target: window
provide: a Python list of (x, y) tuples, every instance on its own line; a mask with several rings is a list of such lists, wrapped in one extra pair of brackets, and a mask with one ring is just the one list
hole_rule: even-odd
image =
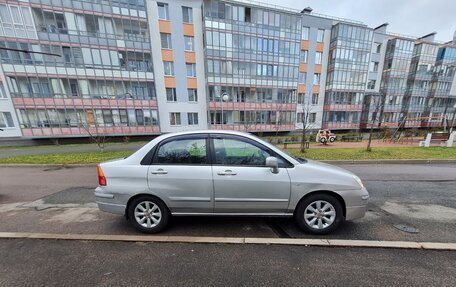
[(307, 73), (305, 72), (300, 72), (299, 75), (299, 82), (301, 83), (305, 83), (306, 81)]
[(187, 77), (196, 77), (196, 64), (192, 63), (187, 63), (186, 65), (187, 73)]
[(315, 73), (314, 75), (313, 84), (316, 85), (320, 85), (320, 81), (321, 75), (320, 73)]
[(376, 72), (378, 71), (379, 63), (380, 62), (371, 62), (370, 65), (370, 72)]
[(102, 110), (103, 120), (103, 121), (105, 124), (106, 125), (113, 125), (113, 118), (112, 111), (110, 110)]
[(127, 110), (123, 109), (120, 109), (119, 111), (120, 123), (123, 125), (128, 125), (128, 117)]
[(0, 83), (0, 98), (7, 98), (4, 87), (2, 83)]
[(0, 112), (0, 128), (7, 128), (14, 127), (14, 125), (12, 117), (10, 112)]
[(26, 38), (31, 38), (36, 39), (37, 37), (35, 27), (31, 13), (30, 8), (21, 6), (0, 4), (0, 35), (15, 37)]
[(316, 113), (310, 113), (309, 116), (309, 123), (315, 123), (316, 121)]
[(300, 61), (303, 63), (307, 63), (308, 59), (308, 51), (306, 50), (302, 50), (300, 56), (301, 56)]
[(207, 164), (207, 156), (206, 139), (177, 139), (165, 143), (160, 146), (154, 160), (154, 164)]
[(221, 139), (218, 138), (214, 140), (215, 160), (215, 164), (220, 165), (254, 166), (265, 166), (266, 158), (273, 155), (267, 151), (245, 141), (234, 139), (229, 138)]
[(171, 113), (170, 114), (170, 125), (172, 126), (181, 125), (181, 116), (179, 112), (173, 112)]
[(185, 51), (194, 51), (194, 37), (190, 36), (186, 36), (184, 37), (185, 47)]
[(193, 23), (193, 19), (192, 8), (183, 6), (182, 8), (183, 18), (183, 22), (185, 23), (189, 23), (189, 24)]
[(187, 89), (188, 93), (188, 101), (191, 102), (197, 102), (198, 100), (197, 94), (197, 90), (195, 89)]
[(303, 27), (302, 30), (302, 40), (309, 40), (309, 36), (310, 28), (308, 27)]
[(198, 125), (198, 113), (187, 113), (188, 117), (188, 125)]
[(319, 97), (318, 93), (314, 93), (313, 95), (312, 93), (312, 105), (317, 105), (318, 103), (318, 97)]
[(374, 43), (375, 53), (380, 53), (381, 51), (381, 43)]
[(315, 59), (315, 64), (322, 64), (322, 52), (316, 52)]
[(160, 33), (161, 41), (161, 47), (164, 49), (172, 49), (172, 47), (171, 34), (167, 33)]
[(298, 112), (297, 115), (297, 120), (296, 118), (297, 123), (303, 123), (303, 117), (304, 113), (300, 112)]
[(324, 30), (322, 29), (318, 29), (317, 38), (317, 42), (323, 42), (324, 36)]
[(174, 88), (166, 88), (166, 94), (168, 103), (169, 102), (176, 102), (177, 100), (176, 89)]
[(367, 88), (370, 89), (375, 89), (376, 80), (369, 80), (368, 83)]
[(164, 63), (164, 72), (165, 76), (174, 76), (174, 67), (173, 62), (166, 61), (162, 62)]
[(169, 20), (169, 15), (168, 4), (164, 3), (157, 3), (158, 9), (159, 19), (165, 20)]
[(135, 111), (136, 121), (138, 125), (144, 125), (144, 114), (143, 110), (137, 109)]

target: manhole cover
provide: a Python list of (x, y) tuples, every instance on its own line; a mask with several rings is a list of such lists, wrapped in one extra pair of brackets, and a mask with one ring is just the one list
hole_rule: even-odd
[(396, 225), (392, 225), (396, 228), (402, 231), (409, 233), (419, 233), (419, 229), (409, 226), (402, 224), (394, 224)]

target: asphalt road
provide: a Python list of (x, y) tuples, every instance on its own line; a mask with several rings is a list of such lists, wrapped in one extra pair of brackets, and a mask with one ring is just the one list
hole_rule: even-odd
[[(365, 218), (345, 223), (339, 230), (326, 238), (351, 239), (450, 242), (456, 242), (456, 165), (347, 165), (343, 167), (353, 171), (361, 177), (371, 194), (369, 210)], [(100, 212), (94, 204), (93, 189), (96, 185), (96, 172), (94, 167), (47, 168), (39, 167), (0, 167), (0, 231), (99, 234), (138, 234), (127, 223), (123, 217)], [(167, 235), (254, 237), (314, 238), (305, 234), (295, 226), (292, 219), (187, 217), (173, 219), (171, 226), (163, 233)], [(394, 225), (401, 225), (415, 229), (416, 233), (410, 233), (397, 229)]]
[(456, 252), (382, 249), (348, 248), (323, 248), (298, 246), (256, 245), (192, 244), (101, 242), (21, 240), (0, 240), (0, 286), (456, 286)]

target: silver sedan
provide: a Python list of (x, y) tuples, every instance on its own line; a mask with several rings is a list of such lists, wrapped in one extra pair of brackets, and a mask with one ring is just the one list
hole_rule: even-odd
[(343, 220), (359, 219), (365, 215), (369, 195), (359, 177), (348, 171), (334, 166), (291, 156), (272, 145), (250, 134), (230, 131), (199, 131), (168, 134), (157, 137), (127, 158), (102, 163), (97, 166), (99, 185), (94, 191), (99, 210), (124, 215), (137, 230), (147, 233), (156, 233), (162, 231), (167, 225), (171, 216), (188, 216), (197, 215), (220, 216), (293, 216), (298, 226), (306, 232), (313, 234), (326, 234), (335, 230)]

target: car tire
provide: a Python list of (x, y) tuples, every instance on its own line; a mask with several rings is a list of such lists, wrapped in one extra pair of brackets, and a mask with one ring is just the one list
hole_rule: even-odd
[(335, 142), (335, 138), (334, 137), (330, 137), (330, 139), (329, 139), (331, 143)]
[(169, 210), (165, 204), (159, 199), (157, 197), (144, 195), (133, 199), (130, 203), (128, 207), (128, 218), (131, 224), (138, 230), (142, 232), (151, 234), (160, 232), (166, 228), (168, 224), (170, 218), (170, 214)]
[[(299, 203), (294, 215), (297, 224), (304, 232), (316, 235), (321, 235), (328, 234), (337, 229), (340, 224), (344, 221), (343, 210), (341, 203), (333, 196), (322, 193), (316, 193), (318, 194), (313, 194), (303, 200)], [(321, 209), (317, 209), (319, 205)]]
[(323, 137), (320, 139), (320, 142), (324, 144), (325, 142), (326, 144), (327, 139)]

